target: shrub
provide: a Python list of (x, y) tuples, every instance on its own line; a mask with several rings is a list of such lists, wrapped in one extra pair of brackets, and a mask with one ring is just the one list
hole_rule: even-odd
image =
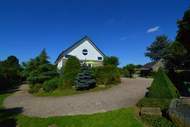
[(104, 66), (109, 65), (118, 66), (119, 65), (119, 61), (117, 57), (113, 56), (109, 56), (111, 57), (105, 57), (103, 61), (103, 65), (106, 65)]
[(42, 88), (42, 84), (30, 84), (29, 94), (30, 93), (35, 93), (40, 92), (38, 91)]
[(115, 84), (120, 82), (120, 73), (117, 67), (116, 67), (112, 65), (106, 65), (108, 66), (103, 66), (95, 68), (94, 70), (94, 74), (96, 78), (96, 83), (99, 84), (107, 85), (111, 84)]
[(63, 80), (61, 78), (55, 77), (57, 78), (54, 78), (44, 82), (43, 85), (43, 90), (46, 92), (51, 92), (58, 88), (59, 87), (63, 85)]
[(129, 72), (127, 69), (123, 69), (123, 71), (122, 72), (124, 77), (130, 77)]
[(23, 75), (26, 77), (30, 84), (34, 84), (43, 83), (43, 82), (48, 80), (56, 76), (57, 76), (57, 69), (55, 65), (50, 64), (49, 60), (48, 62), (48, 57), (46, 52), (44, 49), (36, 58), (32, 59), (29, 61), (25, 63), (23, 63), (24, 70), (23, 71)]
[(173, 84), (163, 70), (160, 68), (156, 74), (153, 82), (151, 85), (150, 89), (149, 87), (149, 93), (148, 91), (147, 97), (156, 98), (174, 98), (179, 97), (179, 94), (177, 90)]
[(0, 91), (3, 90), (9, 89), (18, 85), (19, 85), (19, 84), (21, 80), (21, 68), (19, 64), (19, 60), (14, 56), (11, 56), (7, 57), (7, 59), (3, 61), (0, 61)]
[(84, 64), (81, 68), (80, 72), (77, 76), (75, 85), (76, 89), (87, 89), (95, 87), (96, 82), (93, 76), (92, 75), (90, 68), (88, 67)]
[(150, 126), (155, 127), (176, 127), (174, 123), (173, 123), (169, 120), (164, 117), (158, 116), (154, 116), (150, 115), (152, 116), (147, 115), (143, 115), (142, 117), (141, 115), (141, 118), (144, 122)]
[(64, 84), (68, 87), (73, 87), (71, 86), (75, 85), (75, 79), (77, 75), (80, 71), (80, 61), (74, 56), (70, 56), (66, 62), (64, 67), (62, 69), (64, 81)]

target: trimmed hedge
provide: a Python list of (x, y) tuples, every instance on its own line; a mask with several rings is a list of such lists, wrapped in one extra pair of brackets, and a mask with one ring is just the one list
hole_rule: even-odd
[(142, 121), (144, 122), (150, 126), (155, 127), (176, 127), (176, 125), (169, 120), (164, 117), (148, 115), (144, 115), (142, 116), (141, 117)]
[(179, 97), (179, 95), (178, 91), (168, 77), (164, 71), (163, 69), (162, 71), (161, 67), (156, 74), (154, 78), (154, 80), (150, 88), (149, 89), (149, 93), (148, 91), (147, 97), (152, 98), (162, 98), (160, 99), (167, 98), (175, 98)]

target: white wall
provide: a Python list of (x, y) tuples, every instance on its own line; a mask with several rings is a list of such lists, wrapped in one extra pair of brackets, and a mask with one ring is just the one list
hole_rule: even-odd
[[(84, 59), (89, 60), (98, 60), (98, 57), (102, 57), (102, 58), (101, 62), (103, 60), (103, 56), (94, 48), (88, 40), (86, 40), (76, 48), (69, 53), (68, 55), (76, 56), (79, 60), (86, 60)], [(83, 49), (87, 49), (88, 50), (88, 54), (87, 55), (83, 55), (82, 51)]]
[[(75, 56), (80, 60), (86, 60), (84, 59), (89, 60), (103, 61), (104, 57), (94, 48), (88, 40), (85, 40), (84, 42), (79, 45), (79, 46), (74, 49), (69, 53), (67, 54), (70, 55)], [(60, 67), (62, 67), (64, 63), (62, 62), (65, 60), (62, 60), (67, 58), (63, 57), (59, 60), (59, 61), (57, 65), (57, 68), (60, 69), (62, 68)], [(83, 55), (82, 51), (83, 49), (87, 49), (88, 50), (88, 54), (87, 55)], [(98, 60), (98, 57), (102, 57), (102, 60)]]

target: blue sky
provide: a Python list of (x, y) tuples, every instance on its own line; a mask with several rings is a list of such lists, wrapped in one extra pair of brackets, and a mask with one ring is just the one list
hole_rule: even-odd
[(143, 55), (147, 46), (151, 44), (151, 43), (157, 35), (166, 34), (170, 39), (174, 39), (176, 34), (177, 28), (176, 21), (182, 17), (184, 12), (190, 5), (190, 0), (59, 0), (61, 1), (53, 0), (26, 0), (22, 1), (18, 0), (0, 0), (0, 61), (11, 55), (15, 55), (22, 61), (26, 61), (38, 55), (43, 48), (46, 49), (52, 63), (53, 63), (61, 51), (69, 46), (73, 43), (81, 38), (85, 35), (88, 35), (106, 55), (113, 55), (119, 57), (120, 62), (120, 66), (131, 63), (138, 64), (144, 64), (150, 60)]

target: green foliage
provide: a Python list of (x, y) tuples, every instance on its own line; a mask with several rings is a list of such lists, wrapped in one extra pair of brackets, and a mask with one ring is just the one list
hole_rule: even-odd
[(183, 18), (177, 22), (179, 30), (178, 31), (176, 39), (178, 41), (182, 44), (183, 44), (185, 48), (189, 51), (190, 51), (190, 19), (189, 21), (190, 17), (190, 8), (188, 8), (188, 9), (184, 14)]
[(130, 75), (128, 69), (124, 68), (123, 69), (122, 73), (124, 77), (130, 77)]
[(77, 75), (80, 71), (80, 61), (74, 56), (70, 56), (66, 62), (63, 68), (61, 69), (63, 69), (62, 72), (63, 72), (64, 84), (68, 87), (73, 87), (71, 86), (75, 85), (75, 79)]
[[(125, 71), (127, 70), (129, 72), (128, 77), (131, 77), (132, 79), (134, 72), (135, 74), (136, 65), (132, 64), (129, 64), (123, 67), (124, 72)], [(127, 75), (126, 74), (126, 76), (127, 76)]]
[(48, 57), (45, 50), (44, 50), (40, 53), (39, 57), (38, 55), (35, 59), (32, 59), (26, 63), (23, 64), (24, 68), (23, 74), (31, 84), (43, 83), (43, 82), (52, 78), (58, 75), (57, 74), (56, 66), (49, 63), (51, 62), (48, 61)]
[(96, 81), (93, 76), (89, 67), (85, 66), (87, 65), (85, 64), (81, 67), (80, 71), (77, 76), (76, 79), (75, 83), (75, 87), (77, 90), (82, 89), (87, 89), (95, 87), (96, 83)]
[(169, 120), (164, 117), (158, 116), (143, 115), (142, 117), (141, 115), (141, 118), (143, 121), (144, 122), (150, 126), (153, 127), (176, 127), (176, 125)]
[(46, 92), (52, 92), (53, 91), (59, 87), (63, 87), (63, 82), (62, 78), (55, 77), (55, 78), (48, 80), (43, 83), (43, 90)]
[(111, 57), (105, 57), (103, 61), (104, 66), (109, 65), (118, 66), (119, 64), (119, 59), (118, 58), (114, 56), (109, 56)]
[(144, 98), (140, 100), (137, 104), (138, 107), (160, 107), (160, 108), (162, 111), (168, 109), (169, 105), (171, 101), (171, 99), (167, 99), (163, 98), (159, 99), (160, 98), (152, 98), (144, 97)]
[(30, 93), (35, 93), (40, 92), (38, 91), (42, 88), (42, 84), (30, 84), (29, 94)]
[(170, 40), (168, 40), (168, 37), (164, 35), (160, 35), (162, 36), (157, 36), (154, 42), (148, 47), (147, 48), (147, 53), (146, 51), (145, 56), (149, 57), (150, 59), (154, 61), (158, 61), (163, 58), (163, 57), (165, 54), (165, 50), (168, 46), (170, 42)]
[(118, 68), (112, 65), (106, 65), (108, 66), (103, 66), (95, 68), (94, 70), (94, 74), (96, 78), (96, 82), (97, 84), (106, 85), (115, 84), (120, 82), (120, 73)]
[(8, 89), (17, 85), (18, 85), (21, 80), (22, 76), (21, 78), (21, 68), (19, 62), (19, 60), (14, 56), (9, 56), (6, 60), (2, 61), (0, 61), (0, 90)]
[(149, 87), (149, 93), (148, 91), (147, 97), (152, 98), (175, 98), (179, 97), (179, 94), (177, 90), (173, 84), (165, 73), (163, 69), (162, 71), (161, 67), (156, 74), (153, 82), (151, 85), (150, 89)]
[(164, 57), (165, 62), (166, 66), (167, 69), (170, 70), (180, 68), (184, 68), (182, 67), (186, 64), (184, 63), (187, 55), (187, 51), (182, 44), (176, 41), (177, 42), (174, 42), (167, 48), (166, 53)]

